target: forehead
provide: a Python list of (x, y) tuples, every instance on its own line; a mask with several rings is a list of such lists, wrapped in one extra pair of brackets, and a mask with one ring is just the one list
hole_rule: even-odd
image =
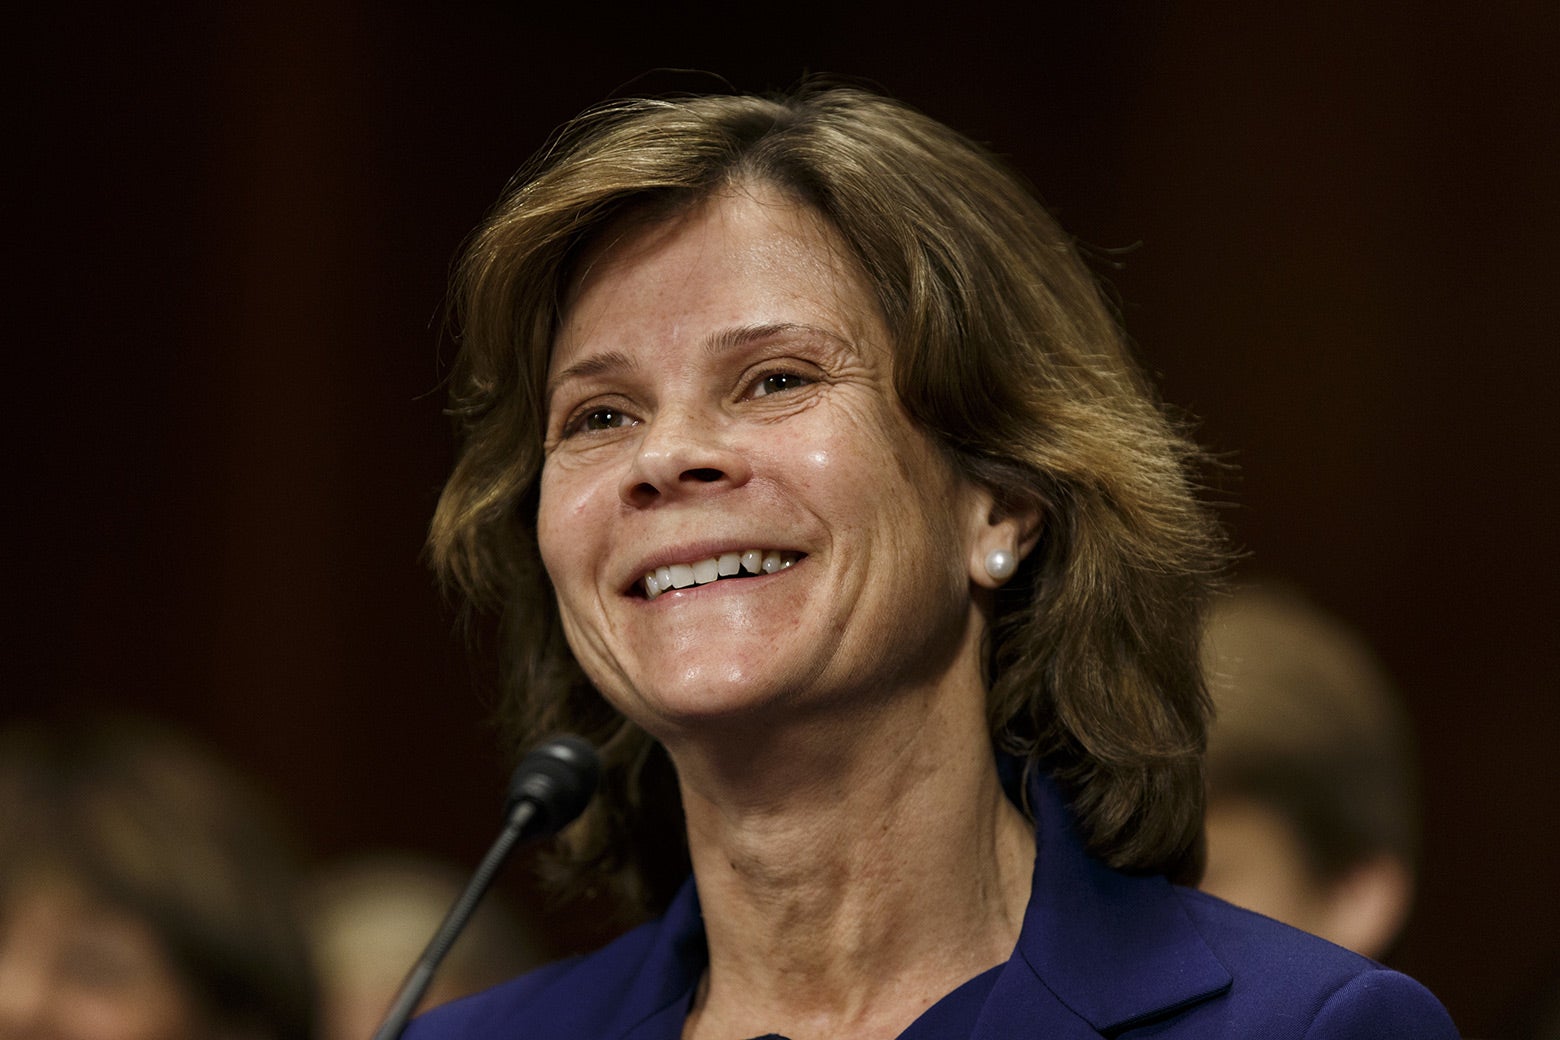
[(882, 321), (873, 286), (840, 233), (816, 208), (763, 184), (737, 186), (670, 215), (631, 214), (608, 226), (581, 254), (565, 294), (550, 359), (552, 368), (588, 348), (625, 349), (642, 340), (689, 331), (689, 324), (732, 327), (803, 319), (835, 325), (840, 335), (853, 341), (879, 340)]

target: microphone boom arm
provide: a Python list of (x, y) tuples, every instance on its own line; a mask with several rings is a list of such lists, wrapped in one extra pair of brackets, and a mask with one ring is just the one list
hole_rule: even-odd
[(433, 975), (512, 851), (523, 839), (554, 834), (580, 814), (594, 792), (600, 768), (593, 747), (577, 737), (563, 736), (548, 742), (525, 756), (510, 781), (510, 797), (505, 825), (404, 982), (373, 1040), (397, 1040), (431, 983)]

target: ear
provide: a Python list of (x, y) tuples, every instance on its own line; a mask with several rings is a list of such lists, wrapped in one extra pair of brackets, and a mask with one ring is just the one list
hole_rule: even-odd
[(988, 488), (980, 487), (975, 491), (971, 517), (972, 527), (968, 565), (970, 578), (978, 586), (994, 590), (1004, 584), (1012, 575), (994, 575), (988, 567), (988, 560), (993, 552), (999, 551), (1011, 554), (1015, 564), (1026, 558), (1036, 547), (1043, 531), (1044, 509), (1032, 496), (1006, 496), (1000, 498)]

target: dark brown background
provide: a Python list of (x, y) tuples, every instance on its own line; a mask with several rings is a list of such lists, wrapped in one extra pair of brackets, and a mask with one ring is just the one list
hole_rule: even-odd
[(1171, 399), (1202, 417), (1204, 441), (1240, 462), (1229, 524), (1260, 567), (1296, 579), (1371, 637), (1411, 699), (1427, 772), (1427, 850), (1422, 903), (1392, 963), (1428, 982), (1472, 1036), (1502, 1032), (1534, 985), (1560, 966), (1556, 560), (1556, 273), (1560, 16), (1552, 3), (1057, 5), (1016, 18), (957, 4), (940, 19), (903, 8), (700, 12), (640, 4), (637, 15), (537, 13), (496, 3), (418, 12), (357, 0), (173, 5), (151, 10), (56, 5), (10, 26), (5, 141), (11, 301), (6, 312), (10, 617), (2, 719), (49, 708), (132, 707), (183, 723), (269, 783), (317, 857), (394, 844), (474, 862), (493, 826), (506, 769), (448, 615), (419, 560), (420, 541), (451, 452), (440, 408), (438, 318), (448, 262), (505, 180), (556, 122), (629, 83), (650, 90), (715, 88), (713, 77), (647, 72), (660, 66), (712, 70), (742, 89), (784, 86), (808, 69), (866, 77), (1009, 155), (1110, 271), (1131, 329)]

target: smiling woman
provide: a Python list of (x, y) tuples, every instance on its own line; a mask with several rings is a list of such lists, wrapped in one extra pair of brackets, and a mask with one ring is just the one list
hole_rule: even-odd
[[(908, 682), (896, 670), (935, 668), (941, 682), (962, 684), (974, 734), (983, 730), (978, 631), (965, 560), (993, 545), (1033, 544), (1034, 511), (993, 518), (993, 497), (956, 473), (897, 401), (889, 335), (867, 282), (838, 236), (811, 209), (761, 184), (734, 186), (685, 213), (621, 237), (578, 278), (553, 343), (549, 409), (537, 533), (544, 565), (557, 590), (563, 628), (578, 660), (608, 701), (670, 751), (684, 784), (728, 789), (739, 778), (701, 774), (705, 755), (681, 755), (684, 740), (705, 744), (719, 727), (732, 747), (745, 727), (798, 725), (802, 704), (858, 712), (867, 699)], [(721, 558), (740, 560), (751, 553), (748, 579), (713, 585)], [(820, 774), (789, 745), (784, 753), (794, 783)], [(808, 718), (831, 734), (845, 724), (825, 712)], [(605, 411), (622, 420), (601, 428), (580, 421)], [(652, 600), (638, 593), (652, 579), (658, 591)], [(663, 567), (673, 588), (660, 590)]]
[(587, 958), (550, 968), (420, 1021), (417, 1036), (486, 1036), (521, 1023), (535, 1037), (996, 1037), (1120, 1034), (1142, 1026), (1163, 1037), (1456, 1035), (1442, 1009), (1410, 979), (1182, 887), (1200, 873), (1206, 702), (1197, 658), (1202, 599), (1223, 568), (1221, 538), (1192, 491), (1201, 455), (1159, 408), (1071, 244), (1016, 178), (957, 133), (883, 97), (816, 84), (784, 98), (716, 97), (620, 102), (583, 116), (542, 154), (475, 237), (458, 278), (462, 344), (452, 388), (463, 448), (432, 525), (433, 559), (453, 588), (503, 619), (509, 715), (520, 740), (571, 728), (604, 745), (604, 792), (561, 849), (566, 879), (611, 889), (661, 916)]

